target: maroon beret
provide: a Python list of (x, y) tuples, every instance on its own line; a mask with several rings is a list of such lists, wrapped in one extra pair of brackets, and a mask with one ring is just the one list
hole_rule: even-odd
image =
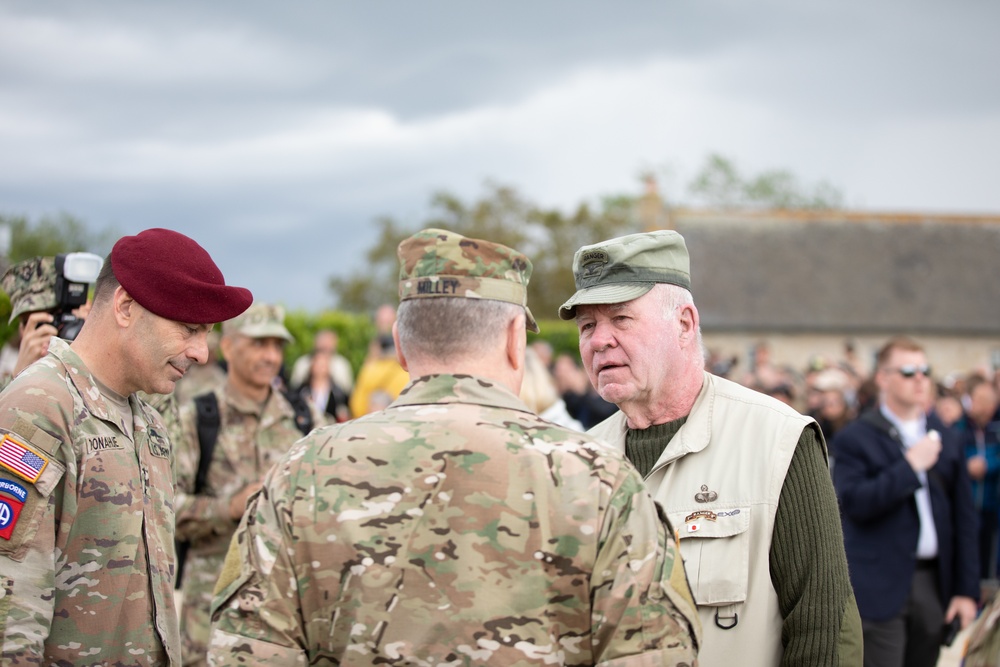
[(253, 300), (251, 292), (244, 288), (226, 285), (222, 274), (206, 250), (189, 237), (169, 229), (156, 228), (143, 231), (136, 235), (123, 237), (114, 246), (110, 254), (112, 272), (120, 284), (140, 305), (157, 315), (175, 321), (195, 324), (223, 322), (237, 316), (249, 307)]

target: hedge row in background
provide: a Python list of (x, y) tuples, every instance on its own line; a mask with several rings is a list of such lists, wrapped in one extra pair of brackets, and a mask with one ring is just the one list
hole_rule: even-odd
[[(362, 365), (369, 342), (375, 335), (374, 326), (369, 316), (335, 311), (328, 311), (316, 314), (299, 311), (286, 314), (286, 326), (296, 339), (286, 347), (285, 359), (286, 367), (290, 368), (297, 358), (310, 352), (316, 332), (322, 329), (332, 329), (338, 333), (339, 339), (338, 351), (349, 360), (356, 374)], [(540, 334), (528, 333), (528, 344), (540, 339), (547, 341), (553, 348), (554, 354), (567, 353), (576, 356), (578, 352), (578, 336), (575, 321), (546, 320), (539, 322)]]

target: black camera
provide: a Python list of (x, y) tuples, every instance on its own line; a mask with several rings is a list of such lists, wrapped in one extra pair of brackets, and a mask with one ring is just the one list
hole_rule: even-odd
[(57, 329), (58, 337), (71, 341), (75, 339), (83, 326), (84, 320), (71, 312), (87, 302), (90, 285), (96, 280), (103, 265), (103, 258), (91, 253), (78, 252), (55, 255), (56, 281), (55, 285), (56, 305), (50, 312), (54, 318), (52, 323)]

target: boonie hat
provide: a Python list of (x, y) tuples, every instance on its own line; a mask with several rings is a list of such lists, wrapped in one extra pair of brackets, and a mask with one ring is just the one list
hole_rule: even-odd
[(223, 323), (222, 330), (225, 335), (236, 333), (252, 338), (280, 338), (292, 343), (294, 339), (283, 323), (285, 315), (284, 309), (280, 306), (264, 303), (255, 303), (240, 315)]
[(121, 238), (112, 249), (110, 259), (114, 275), (123, 288), (143, 307), (161, 317), (179, 322), (198, 324), (224, 322), (243, 312), (251, 305), (253, 298), (251, 292), (244, 288), (226, 285), (223, 275), (206, 250), (191, 238), (169, 229), (152, 228), (135, 235)]
[(580, 248), (575, 254), (573, 261), (574, 280), (577, 292), (559, 308), (559, 317), (564, 320), (574, 319), (576, 306), (588, 304), (614, 304), (627, 302), (646, 294), (657, 283), (673, 284), (690, 290), (690, 262), (685, 242), (680, 234), (671, 230), (659, 230), (652, 232), (628, 235)]
[(451, 231), (440, 229), (425, 229), (404, 240), (397, 249), (400, 262), (399, 289), (400, 300), (441, 297), (487, 299), (513, 303), (523, 307), (526, 315), (526, 328), (535, 333), (539, 331), (536, 321), (527, 306), (527, 288), (533, 265), (525, 255), (501, 244), (467, 237)]
[(10, 299), (12, 311), (9, 320), (10, 324), (22, 313), (51, 310), (57, 305), (55, 289), (57, 277), (54, 257), (36, 257), (18, 263), (10, 267), (4, 275), (0, 284)]

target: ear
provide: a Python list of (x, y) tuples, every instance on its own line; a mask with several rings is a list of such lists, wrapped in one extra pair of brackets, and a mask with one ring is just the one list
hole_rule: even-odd
[(873, 379), (876, 386), (880, 392), (885, 390), (886, 383), (886, 372), (884, 368), (877, 368), (873, 375)]
[(509, 321), (506, 330), (506, 341), (505, 350), (508, 362), (514, 371), (519, 371), (524, 368), (525, 360), (526, 338), (526, 319), (523, 313)]
[(692, 304), (685, 304), (679, 308), (678, 318), (680, 329), (680, 335), (682, 339), (695, 342), (700, 323), (700, 317), (696, 307)]
[(400, 344), (399, 336), (396, 322), (394, 322), (392, 326), (392, 334), (394, 342), (396, 358), (402, 368), (408, 372), (409, 371), (407, 362)]
[(231, 335), (224, 335), (220, 338), (219, 345), (219, 349), (224, 359), (228, 362), (230, 361), (232, 345), (233, 345), (233, 339)]
[(119, 285), (115, 290), (112, 300), (112, 306), (115, 319), (119, 327), (124, 328), (128, 328), (131, 324), (135, 322), (139, 314), (139, 306), (132, 296), (127, 293), (123, 287)]

